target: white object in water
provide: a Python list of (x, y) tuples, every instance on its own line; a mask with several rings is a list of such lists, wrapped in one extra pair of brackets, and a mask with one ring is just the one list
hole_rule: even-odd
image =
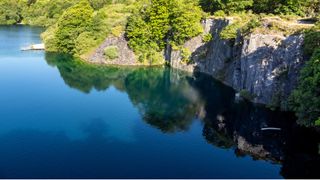
[(45, 45), (43, 44), (34, 44), (28, 47), (20, 49), (23, 51), (32, 50), (45, 50)]
[(261, 128), (262, 131), (269, 130), (276, 130), (280, 131), (281, 129), (282, 128), (269, 127), (267, 128)]

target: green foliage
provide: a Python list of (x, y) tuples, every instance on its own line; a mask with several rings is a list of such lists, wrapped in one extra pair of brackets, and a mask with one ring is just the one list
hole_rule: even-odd
[(243, 34), (247, 34), (252, 32), (255, 28), (260, 27), (262, 25), (261, 20), (260, 18), (254, 16), (248, 23), (246, 23), (244, 27), (243, 26), (241, 30)]
[(212, 14), (216, 17), (225, 17), (226, 15), (224, 11), (223, 10), (219, 10), (213, 13), (215, 14)]
[(205, 33), (202, 37), (202, 41), (206, 43), (210, 42), (213, 38), (212, 34), (208, 33), (206, 35)]
[(21, 22), (22, 20), (21, 12), (23, 7), (23, 2), (20, 0), (1, 0), (0, 3), (0, 24), (15, 24)]
[(86, 0), (81, 0), (80, 2), (71, 7), (65, 11), (59, 20), (57, 24), (58, 28), (55, 35), (56, 35), (57, 41), (57, 47), (58, 51), (65, 53), (75, 54), (76, 52), (75, 48), (76, 46), (76, 40), (80, 34), (88, 30), (88, 29), (92, 24), (92, 20), (93, 10), (88, 1)]
[(320, 126), (320, 117), (319, 119), (315, 121), (315, 125), (318, 126)]
[(139, 56), (139, 61), (144, 61), (148, 57), (158, 57), (167, 44), (178, 45), (182, 44), (187, 40), (202, 33), (202, 28), (200, 22), (202, 15), (202, 11), (193, 1), (187, 0), (155, 0), (153, 1), (143, 1), (137, 4), (138, 10), (135, 11), (133, 15), (129, 17), (126, 30), (126, 34), (129, 40), (129, 45)]
[(235, 23), (234, 23), (225, 27), (220, 33), (220, 37), (223, 39), (235, 39), (237, 36), (237, 34), (241, 27), (241, 24), (237, 22)]
[(58, 41), (55, 35), (56, 32), (58, 28), (56, 24), (54, 25), (49, 27), (46, 31), (41, 34), (41, 38), (42, 38), (46, 47), (46, 51), (51, 52), (57, 52), (58, 50)]
[(201, 26), (200, 21), (202, 17), (202, 12), (200, 8), (193, 2), (189, 0), (175, 0), (169, 2), (174, 3), (172, 4), (170, 10), (171, 10), (170, 19), (170, 23), (171, 29), (168, 33), (169, 39), (178, 45), (181, 45), (187, 40), (198, 35), (203, 31)]
[[(252, 7), (253, 5), (253, 0), (200, 0), (200, 4), (205, 11), (210, 12), (213, 14), (214, 13), (218, 11), (223, 11), (229, 13), (239, 12), (244, 11)], [(221, 14), (220, 12), (219, 14)]]
[(188, 48), (181, 48), (181, 54), (182, 60), (183, 62), (188, 63), (190, 62), (190, 58), (192, 53), (191, 52)]
[(97, 38), (96, 40), (95, 35), (90, 32), (87, 32), (87, 31), (80, 34), (75, 41), (75, 51), (77, 55), (82, 55), (86, 53), (89, 50), (96, 47), (98, 43), (97, 42)]
[(113, 60), (119, 57), (119, 50), (117, 46), (109, 46), (104, 49), (104, 54), (106, 58), (106, 59), (111, 60)]
[(220, 36), (222, 39), (231, 40), (235, 40), (236, 36), (237, 38), (238, 33), (245, 36), (246, 35), (250, 33), (258, 27), (259, 27), (262, 25), (260, 17), (256, 15), (247, 13), (248, 14), (238, 14), (236, 18), (234, 18), (233, 23), (227, 26), (220, 32)]
[(36, 0), (38, 1), (34, 2), (28, 6), (25, 6), (22, 11), (23, 21), (24, 24), (34, 25), (41, 26), (49, 26), (55, 23), (63, 13), (66, 9), (72, 6), (78, 2), (80, 0), (67, 0), (69, 1), (61, 0)]
[(96, 10), (103, 8), (105, 5), (113, 3), (112, 2), (112, 0), (89, 0), (91, 7), (95, 9)]
[[(242, 12), (248, 10), (252, 10), (256, 13), (261, 13), (284, 14), (293, 14), (303, 16), (314, 16), (318, 14), (320, 10), (320, 0), (200, 0), (200, 3), (204, 11), (214, 14), (219, 11), (223, 11), (229, 14), (237, 12)], [(220, 14), (216, 16), (220, 16), (221, 12)]]
[(320, 48), (320, 23), (312, 29), (305, 32), (304, 47), (303, 45), (304, 50), (304, 54), (308, 56), (311, 56), (313, 53), (315, 49)]
[(314, 126), (317, 120), (319, 120), (320, 114), (320, 95), (319, 97), (320, 91), (320, 47), (314, 51), (314, 52), (310, 60), (306, 64), (302, 70), (299, 79), (299, 83), (298, 87), (294, 91), (291, 96), (291, 108), (295, 111), (298, 118), (298, 123), (302, 125), (309, 126)]
[(226, 8), (225, 11), (230, 13), (235, 12), (241, 12), (246, 10), (252, 7), (253, 5), (253, 0), (227, 0), (226, 4)]

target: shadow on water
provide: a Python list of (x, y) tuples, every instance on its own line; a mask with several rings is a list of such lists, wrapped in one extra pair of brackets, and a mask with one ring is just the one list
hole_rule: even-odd
[[(195, 119), (203, 121), (203, 137), (213, 146), (225, 149), (233, 149), (235, 154), (240, 157), (248, 155), (255, 159), (259, 159), (282, 164), (281, 175), (286, 178), (315, 178), (319, 177), (318, 168), (320, 164), (319, 148), (320, 144), (320, 134), (315, 130), (303, 128), (295, 124), (295, 118), (293, 114), (284, 112), (272, 111), (260, 106), (243, 101), (237, 101), (233, 90), (216, 81), (212, 77), (201, 74), (192, 75), (172, 69), (157, 67), (152, 68), (106, 67), (100, 67), (93, 65), (89, 65), (73, 60), (67, 56), (52, 54), (46, 54), (46, 60), (48, 64), (57, 68), (66, 84), (85, 93), (89, 93), (94, 89), (102, 92), (112, 86), (121, 91), (127, 93), (132, 103), (139, 111), (145, 122), (165, 133), (173, 133), (181, 131), (187, 131)], [(98, 121), (92, 126), (88, 126), (85, 130), (93, 135), (101, 135), (103, 128), (92, 134), (91, 130), (101, 126)], [(267, 127), (274, 127), (281, 128), (281, 131), (264, 131), (260, 129)]]

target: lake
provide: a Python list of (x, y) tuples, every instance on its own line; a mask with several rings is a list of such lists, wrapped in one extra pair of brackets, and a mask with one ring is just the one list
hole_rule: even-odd
[[(296, 126), (294, 114), (275, 111), (237, 99), (232, 89), (204, 74), (190, 74), (169, 68), (155, 67), (150, 68), (104, 67), (89, 65), (65, 55), (35, 51), (19, 51), (22, 47), (41, 42), (40, 38), (41, 28), (22, 26), (0, 26), (0, 174), (0, 178), (308, 178), (319, 178), (320, 156), (319, 158), (320, 135), (314, 130)], [(282, 131), (261, 131), (265, 127), (280, 127)]]

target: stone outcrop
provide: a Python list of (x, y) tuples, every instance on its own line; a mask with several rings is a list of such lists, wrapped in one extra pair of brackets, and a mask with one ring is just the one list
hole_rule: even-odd
[(232, 19), (208, 19), (203, 22), (205, 33), (210, 33), (214, 39), (207, 43), (202, 42), (201, 36), (196, 37), (185, 43), (184, 47), (188, 49), (192, 52), (191, 59), (191, 63), (188, 64), (181, 61), (181, 51), (175, 51), (171, 52), (171, 56), (170, 63), (172, 67), (191, 72), (197, 71), (209, 74), (225, 83), (238, 91), (246, 91), (251, 94), (255, 103), (267, 104), (276, 106), (280, 106), (285, 110), (288, 97), (296, 85), (298, 74), (303, 64), (302, 46), (303, 42), (303, 35), (294, 35), (286, 36), (280, 33), (267, 34), (255, 33), (250, 34), (245, 37), (238, 35), (235, 41), (221, 39), (219, 35), (223, 28), (232, 23)]
[[(128, 47), (128, 44), (123, 34), (119, 37), (109, 37), (91, 54), (87, 57), (83, 59), (91, 63), (103, 64), (122, 65), (140, 65), (140, 64), (136, 59), (134, 52)], [(109, 46), (115, 46), (118, 48), (119, 52), (118, 51), (119, 56), (118, 58), (111, 60), (106, 59), (104, 53), (105, 48)]]

